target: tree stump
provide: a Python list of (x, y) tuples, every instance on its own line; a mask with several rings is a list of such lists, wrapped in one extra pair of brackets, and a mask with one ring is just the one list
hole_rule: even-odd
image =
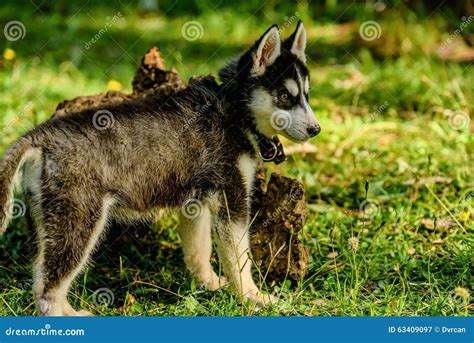
[[(305, 224), (306, 218), (306, 195), (304, 186), (296, 180), (275, 173), (270, 176), (270, 181), (266, 185), (266, 172), (262, 162), (257, 171), (257, 185), (253, 198), (253, 222), (250, 230), (252, 258), (259, 268), (260, 275), (264, 277), (264, 282), (275, 281), (281, 281), (287, 278), (292, 279), (302, 278), (306, 274), (308, 267), (308, 254), (306, 249), (299, 239), (298, 234)], [(89, 108), (99, 108), (105, 104), (119, 103), (130, 99), (161, 95), (167, 96), (186, 87), (185, 83), (174, 68), (166, 71), (164, 62), (157, 48), (153, 47), (144, 56), (132, 82), (133, 91), (130, 95), (119, 91), (112, 91), (92, 96), (81, 96), (74, 99), (64, 101), (58, 105), (53, 116), (60, 116), (74, 113)], [(200, 77), (193, 77), (190, 81), (205, 78), (212, 82), (216, 82), (212, 76)]]
[(253, 200), (253, 221), (250, 230), (252, 256), (257, 265), (261, 268), (265, 281), (281, 281), (288, 278), (293, 279), (303, 278), (308, 268), (308, 253), (298, 236), (306, 221), (307, 214), (306, 201), (306, 192), (303, 184), (294, 179), (289, 178), (276, 173), (272, 173), (266, 185), (266, 170), (261, 162), (257, 172), (257, 184)]

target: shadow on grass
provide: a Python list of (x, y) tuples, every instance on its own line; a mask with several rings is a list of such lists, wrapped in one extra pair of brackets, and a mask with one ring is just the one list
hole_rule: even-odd
[[(162, 303), (176, 303), (178, 297), (172, 293), (180, 293), (181, 281), (189, 278), (186, 271), (181, 252), (175, 236), (171, 238), (168, 228), (159, 229), (155, 225), (135, 224), (127, 225), (112, 223), (106, 231), (103, 241), (99, 243), (96, 250), (91, 259), (92, 263), (86, 270), (86, 287), (92, 291), (104, 287), (111, 289), (117, 299), (125, 299), (128, 289), (135, 289), (134, 294), (140, 295), (140, 281), (159, 286), (163, 290), (158, 292), (147, 292), (146, 297), (147, 301), (158, 300)], [(32, 262), (37, 252), (35, 232), (27, 224), (25, 218), (13, 220), (5, 235), (0, 238), (0, 288), (7, 289), (14, 287), (27, 291), (31, 290), (32, 284)], [(75, 284), (80, 285), (84, 280), (82, 274), (76, 280)], [(145, 288), (153, 289), (153, 285)]]

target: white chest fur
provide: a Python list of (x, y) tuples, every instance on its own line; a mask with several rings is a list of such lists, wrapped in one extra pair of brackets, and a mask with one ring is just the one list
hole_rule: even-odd
[(238, 168), (242, 176), (245, 187), (246, 187), (247, 195), (250, 195), (254, 181), (256, 168), (257, 166), (257, 162), (247, 154), (243, 154), (239, 157), (238, 162)]

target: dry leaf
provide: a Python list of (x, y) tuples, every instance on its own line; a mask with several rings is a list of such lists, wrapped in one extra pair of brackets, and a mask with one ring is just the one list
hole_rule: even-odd
[(429, 218), (422, 218), (421, 220), (421, 224), (425, 227), (429, 229), (433, 229), (434, 227), (434, 220)]
[(311, 301), (311, 303), (317, 306), (326, 306), (327, 304), (327, 302), (323, 299), (318, 299)]
[(421, 219), (421, 224), (428, 229), (435, 229), (433, 228), (440, 229), (448, 229), (457, 225), (456, 221), (448, 217), (444, 218), (436, 219), (436, 223), (434, 219), (426, 218)]
[(453, 227), (454, 227), (457, 225), (456, 221), (450, 218), (440, 218), (442, 219), (438, 219), (436, 223), (436, 228), (447, 229)]
[(130, 304), (134, 304), (135, 300), (135, 298), (132, 294), (128, 294), (128, 300)]

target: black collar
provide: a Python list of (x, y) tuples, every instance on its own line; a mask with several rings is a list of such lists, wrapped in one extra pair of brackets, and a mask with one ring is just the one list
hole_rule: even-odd
[(274, 136), (268, 137), (264, 135), (255, 128), (252, 130), (253, 134), (256, 139), (259, 149), (259, 154), (264, 162), (274, 162), (275, 164), (279, 164), (287, 160), (287, 158), (284, 152), (283, 147), (280, 141), (276, 135)]

